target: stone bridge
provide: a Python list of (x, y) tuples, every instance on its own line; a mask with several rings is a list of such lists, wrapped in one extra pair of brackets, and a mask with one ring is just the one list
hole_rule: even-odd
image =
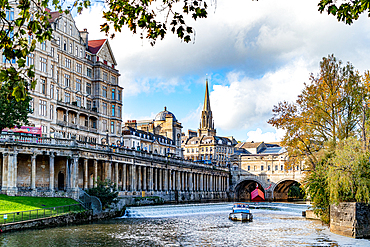
[(286, 158), (284, 155), (281, 160), (271, 157), (266, 157), (256, 162), (235, 160), (232, 164), (231, 173), (230, 196), (233, 200), (240, 201), (250, 201), (250, 192), (254, 190), (258, 184), (259, 189), (264, 192), (266, 201), (272, 201), (287, 200), (289, 188), (294, 184), (301, 183), (304, 177), (304, 168), (302, 163), (291, 166), (287, 169), (284, 162)]
[(229, 186), (229, 169), (210, 165), (197, 163), (178, 158), (111, 146), (81, 142), (71, 139), (40, 138), (0, 134), (0, 183), (1, 193), (9, 195), (48, 196), (64, 196), (73, 197), (79, 189), (87, 189), (96, 186), (95, 181), (99, 178), (103, 180), (108, 179), (114, 182), (120, 197), (160, 196), (163, 200), (176, 202), (185, 201), (226, 200)]

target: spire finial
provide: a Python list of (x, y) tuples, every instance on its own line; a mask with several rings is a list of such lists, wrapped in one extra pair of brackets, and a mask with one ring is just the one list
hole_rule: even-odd
[(165, 105), (164, 110), (165, 111), (167, 111), (167, 107)]

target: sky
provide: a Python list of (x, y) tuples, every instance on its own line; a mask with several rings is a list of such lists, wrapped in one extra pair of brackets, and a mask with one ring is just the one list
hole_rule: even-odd
[[(120, 84), (124, 89), (124, 111), (123, 120), (137, 120), (152, 119), (166, 106), (182, 124), (184, 133), (189, 129), (198, 130), (204, 98), (206, 77), (209, 83), (211, 107), (218, 136), (232, 136), (239, 141), (279, 141), (285, 133), (282, 129), (276, 129), (266, 122), (272, 117), (273, 106), (284, 100), (291, 102), (295, 101), (312, 74), (317, 75), (322, 58), (332, 54), (345, 63), (350, 61), (361, 74), (370, 69), (370, 19), (365, 14), (350, 26), (338, 21), (334, 16), (319, 13), (317, 5), (320, 0), (263, 0), (259, 1), (245, 0), (210, 0), (209, 14), (208, 18), (195, 21), (190, 20), (188, 24), (196, 30), (195, 42), (185, 43), (169, 32), (163, 40), (158, 40), (153, 48), (147, 40), (141, 40), (139, 35), (133, 34), (126, 28), (113, 39), (109, 40), (121, 75)], [(104, 6), (95, 5), (74, 18), (79, 31), (87, 28), (90, 40), (106, 38), (104, 34), (99, 32), (99, 25), (103, 23), (102, 13)]]

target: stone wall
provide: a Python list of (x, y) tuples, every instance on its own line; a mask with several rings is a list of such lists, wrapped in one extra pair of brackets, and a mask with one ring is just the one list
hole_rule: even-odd
[(5, 224), (0, 227), (3, 232), (11, 231), (15, 231), (28, 229), (32, 229), (47, 228), (66, 225), (71, 224), (79, 224), (86, 223), (98, 220), (122, 216), (124, 212), (118, 211), (112, 211), (100, 213), (95, 215), (90, 211), (83, 211), (85, 212), (72, 213), (65, 215), (40, 219), (21, 222), (15, 223), (11, 223)]
[(352, 202), (347, 203), (341, 203), (338, 205), (330, 205), (330, 231), (337, 234), (349, 237), (358, 238), (370, 238), (370, 204), (358, 203)]

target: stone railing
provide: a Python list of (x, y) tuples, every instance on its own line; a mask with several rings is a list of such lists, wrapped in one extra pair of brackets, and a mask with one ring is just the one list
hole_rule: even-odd
[(16, 143), (33, 144), (51, 146), (56, 146), (75, 147), (88, 149), (111, 153), (114, 153), (118, 155), (124, 155), (131, 156), (137, 158), (156, 161), (166, 163), (170, 163), (181, 166), (194, 167), (210, 168), (224, 171), (228, 171), (228, 168), (221, 167), (217, 167), (211, 164), (198, 163), (187, 160), (177, 157), (172, 157), (175, 155), (171, 153), (169, 154), (163, 155), (152, 153), (146, 151), (142, 151), (109, 145), (105, 145), (94, 143), (90, 143), (78, 141), (74, 139), (61, 139), (55, 138), (41, 137), (21, 136), (10, 134), (0, 134), (0, 143)]

